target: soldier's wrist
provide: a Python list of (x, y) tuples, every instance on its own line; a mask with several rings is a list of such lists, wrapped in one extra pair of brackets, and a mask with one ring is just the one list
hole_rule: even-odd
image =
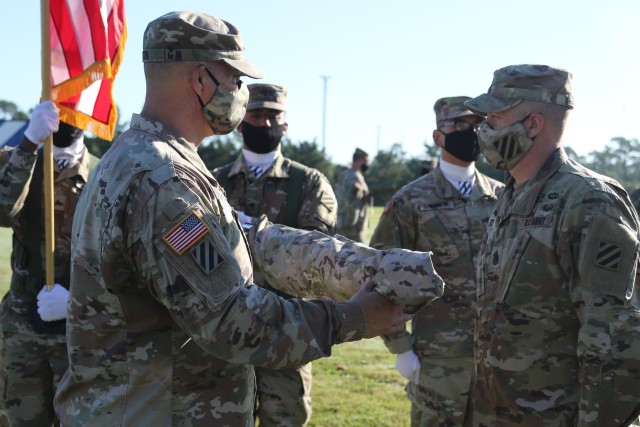
[(360, 303), (352, 300), (341, 302), (335, 302), (339, 325), (338, 329), (334, 335), (334, 344), (359, 340), (364, 337), (366, 325), (364, 311)]

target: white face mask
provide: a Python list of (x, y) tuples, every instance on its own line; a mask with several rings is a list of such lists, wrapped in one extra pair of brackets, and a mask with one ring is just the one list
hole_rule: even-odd
[(233, 92), (221, 85), (211, 72), (205, 68), (206, 71), (217, 86), (212, 98), (204, 105), (199, 95), (197, 95), (204, 114), (212, 130), (215, 135), (224, 135), (229, 133), (235, 129), (245, 116), (247, 106), (249, 98), (249, 92), (247, 87), (240, 81), (238, 82), (239, 88), (237, 91)]
[(68, 167), (72, 166), (78, 162), (84, 153), (84, 137), (82, 136), (70, 145), (66, 147), (61, 147), (53, 146), (52, 149), (54, 160), (61, 171)]
[(522, 123), (529, 117), (530, 114), (523, 119), (513, 124), (497, 130), (491, 128), (486, 121), (481, 124), (478, 130), (478, 141), (482, 152), (489, 164), (497, 169), (508, 170), (512, 169), (517, 165), (534, 143), (533, 139), (527, 136), (527, 130)]

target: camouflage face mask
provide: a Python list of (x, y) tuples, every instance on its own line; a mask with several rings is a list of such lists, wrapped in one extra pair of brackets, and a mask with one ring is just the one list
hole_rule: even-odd
[(239, 89), (233, 92), (221, 85), (215, 77), (209, 70), (205, 68), (206, 71), (217, 86), (217, 87), (212, 97), (205, 105), (199, 95), (197, 96), (203, 112), (215, 136), (216, 135), (224, 135), (229, 133), (235, 129), (244, 117), (249, 98), (249, 89), (239, 81), (238, 83)]
[(478, 141), (482, 152), (489, 164), (497, 169), (510, 170), (516, 166), (533, 144), (533, 140), (527, 136), (527, 130), (522, 123), (529, 117), (530, 114), (523, 119), (513, 124), (497, 130), (492, 129), (485, 120), (478, 129)]

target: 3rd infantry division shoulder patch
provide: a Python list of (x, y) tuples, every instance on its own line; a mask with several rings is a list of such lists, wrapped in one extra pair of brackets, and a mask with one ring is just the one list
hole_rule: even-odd
[(169, 246), (173, 250), (179, 255), (181, 255), (201, 238), (209, 232), (208, 227), (204, 223), (196, 212), (192, 211), (173, 228), (163, 236), (163, 239)]
[(621, 247), (615, 244), (603, 241), (600, 241), (596, 255), (596, 265), (605, 268), (613, 270), (617, 270), (619, 267), (621, 259), (622, 251)]
[(215, 270), (218, 266), (222, 264), (224, 260), (210, 241), (204, 240), (198, 244), (191, 250), (191, 254), (198, 266), (202, 269), (205, 274), (208, 274)]

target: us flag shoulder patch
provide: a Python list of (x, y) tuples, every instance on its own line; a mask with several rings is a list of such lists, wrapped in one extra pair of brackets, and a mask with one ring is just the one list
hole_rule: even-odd
[(222, 264), (224, 260), (220, 254), (216, 250), (212, 243), (208, 239), (198, 244), (191, 250), (191, 254), (198, 266), (203, 270), (205, 274), (208, 274), (215, 270), (218, 266)]
[(621, 260), (622, 252), (622, 248), (615, 244), (604, 241), (600, 241), (596, 255), (596, 265), (605, 268), (613, 270), (618, 270)]
[(204, 223), (195, 211), (192, 211), (173, 228), (163, 236), (163, 239), (169, 246), (173, 250), (179, 255), (181, 255), (198, 241), (202, 236), (206, 235), (209, 231), (208, 227)]

